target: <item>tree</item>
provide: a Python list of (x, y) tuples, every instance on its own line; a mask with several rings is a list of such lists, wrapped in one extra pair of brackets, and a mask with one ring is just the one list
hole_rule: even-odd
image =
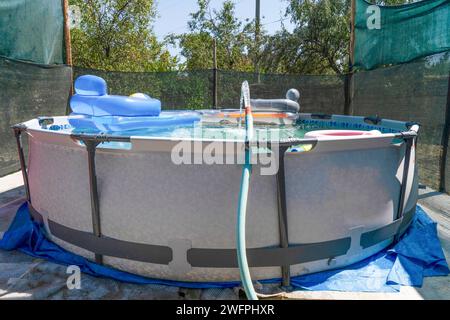
[(349, 16), (350, 0), (291, 0), (285, 14), (295, 26), (293, 32), (289, 32), (284, 28), (269, 39), (264, 50), (262, 61), (263, 67), (271, 72), (313, 74), (342, 73), (345, 69), (345, 64), (348, 55), (349, 31)]
[(123, 71), (163, 71), (172, 70), (176, 65), (176, 61), (156, 38), (152, 31), (151, 24), (156, 14), (153, 0), (73, 0), (70, 4), (78, 5), (82, 14), (81, 29), (71, 29), (73, 62), (76, 66), (106, 70)]
[[(293, 32), (288, 32), (285, 27), (266, 41), (262, 56), (262, 66), (266, 72), (313, 74), (341, 74), (348, 71), (348, 62), (350, 34), (350, 14), (351, 0), (290, 0), (285, 15), (295, 26)], [(385, 5), (402, 4), (413, 0), (387, 0), (372, 2)]]
[(183, 66), (186, 70), (205, 69), (210, 69), (213, 65), (213, 56), (212, 51), (214, 38), (216, 39), (217, 47), (217, 60), (218, 68), (224, 70), (247, 71), (253, 70), (253, 62), (254, 42), (252, 36), (254, 32), (254, 26), (253, 22), (244, 23), (238, 20), (235, 16), (235, 4), (230, 0), (224, 1), (221, 10), (212, 10), (210, 7), (210, 0), (198, 0), (198, 11), (190, 15), (191, 19), (188, 23), (189, 32), (184, 34), (176, 35), (172, 34), (167, 38), (173, 45), (177, 44), (181, 49), (181, 54), (186, 60)]

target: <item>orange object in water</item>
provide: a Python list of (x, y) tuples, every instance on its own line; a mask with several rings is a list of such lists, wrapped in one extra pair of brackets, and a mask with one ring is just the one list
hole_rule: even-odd
[(220, 123), (224, 121), (232, 123), (241, 123), (245, 121), (246, 114), (250, 111), (250, 113), (256, 124), (276, 124), (289, 125), (293, 124), (296, 120), (298, 115), (293, 113), (285, 112), (272, 112), (268, 111), (262, 112), (250, 110), (247, 108), (241, 111), (235, 109), (225, 110), (213, 110), (215, 111), (208, 110), (200, 111), (202, 115), (202, 121), (205, 123)]
[[(252, 112), (253, 117), (256, 118), (287, 118), (288, 116), (287, 114), (283, 113), (263, 113), (255, 112), (257, 113)], [(219, 113), (217, 116), (221, 117), (240, 118), (244, 118), (245, 115), (244, 114), (236, 113), (231, 113), (227, 114), (223, 113)]]

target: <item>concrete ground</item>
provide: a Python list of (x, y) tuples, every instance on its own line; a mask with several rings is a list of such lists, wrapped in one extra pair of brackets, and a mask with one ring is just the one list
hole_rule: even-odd
[[(135, 285), (102, 278), (97, 278), (82, 274), (82, 287), (78, 290), (69, 290), (66, 285), (67, 276), (66, 267), (28, 256), (17, 251), (6, 251), (0, 250), (0, 299), (243, 299), (243, 293), (239, 288), (231, 289), (186, 289), (157, 285)], [(419, 300), (426, 299), (450, 299), (450, 276), (425, 278), (422, 288), (408, 287), (402, 287), (399, 293), (365, 293), (310, 291), (299, 291), (285, 292), (276, 285), (256, 287), (257, 291), (264, 294), (261, 298), (272, 299), (407, 299)], [(430, 217), (438, 222), (438, 233), (447, 261), (450, 261), (450, 196), (428, 189), (420, 190), (420, 204)], [(0, 179), (0, 238), (7, 228), (17, 208), (23, 201), (25, 195), (21, 173), (16, 173)]]

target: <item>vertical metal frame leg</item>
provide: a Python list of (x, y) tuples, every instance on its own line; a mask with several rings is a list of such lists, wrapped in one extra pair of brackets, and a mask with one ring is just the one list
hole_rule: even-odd
[[(405, 139), (405, 146), (406, 146), (404, 159), (403, 172), (400, 193), (398, 209), (396, 219), (399, 219), (403, 217), (404, 205), (406, 193), (408, 178), (410, 163), (412, 146), (413, 146), (415, 139), (410, 137)], [(397, 234), (394, 239), (395, 244), (399, 239), (399, 235)]]
[[(97, 180), (95, 164), (95, 158), (96, 148), (100, 142), (95, 140), (87, 140), (82, 140), (86, 146), (88, 157), (89, 182), (90, 190), (91, 210), (92, 218), (93, 234), (97, 237), (101, 237), (101, 221), (100, 216), (99, 201), (97, 184)], [(95, 254), (95, 259), (96, 263), (103, 264), (103, 256), (99, 254)]]
[[(276, 176), (277, 184), (277, 192), (278, 212), (280, 243), (281, 248), (289, 248), (288, 230), (287, 209), (286, 199), (285, 166), (284, 160), (285, 158), (285, 153), (288, 147), (282, 146), (279, 149), (279, 164), (278, 171)], [(290, 265), (286, 265), (281, 267), (282, 271), (282, 286), (290, 286)]]
[[(96, 171), (95, 161), (96, 149), (100, 143), (113, 141), (120, 142), (131, 142), (129, 137), (112, 136), (103, 134), (98, 135), (76, 134), (72, 134), (71, 138), (75, 140), (83, 142), (86, 147), (88, 158), (89, 182), (91, 206), (91, 211), (93, 231), (93, 235), (97, 237), (102, 237), (100, 212), (98, 191)], [(95, 259), (96, 263), (103, 264), (103, 255), (99, 254), (95, 254)]]
[(27, 201), (30, 202), (31, 200), (30, 192), (29, 187), (29, 183), (27, 169), (24, 153), (23, 149), (22, 138), (21, 140), (22, 135), (22, 131), (26, 130), (26, 126), (17, 125), (12, 127), (15, 135), (17, 146), (20, 164), (24, 183), (26, 194)]

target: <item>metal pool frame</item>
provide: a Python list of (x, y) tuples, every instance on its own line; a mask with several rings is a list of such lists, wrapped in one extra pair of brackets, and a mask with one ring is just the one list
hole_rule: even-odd
[[(92, 222), (93, 229), (91, 233), (72, 229), (48, 219), (48, 226), (52, 234), (65, 241), (95, 253), (95, 262), (103, 264), (103, 255), (145, 262), (168, 265), (178, 259), (174, 253), (173, 247), (136, 243), (110, 238), (102, 234), (95, 162), (96, 151), (99, 144), (106, 142), (130, 142), (132, 138), (103, 134), (71, 134), (71, 138), (84, 144), (88, 155), (89, 185)], [(276, 175), (280, 247), (251, 248), (247, 252), (250, 267), (280, 267), (282, 271), (282, 284), (287, 287), (290, 283), (290, 266), (296, 264), (335, 257), (346, 254), (350, 247), (351, 237), (342, 238), (325, 242), (289, 245), (284, 157), (287, 150), (291, 147), (297, 145), (310, 145), (314, 148), (317, 143), (317, 139), (291, 139), (265, 145), (271, 148), (278, 148), (279, 154), (279, 169)], [(399, 139), (406, 145), (399, 203), (396, 218), (392, 223), (362, 234), (360, 240), (360, 247), (366, 248), (393, 237), (396, 242), (407, 228), (412, 220), (414, 212), (404, 212), (404, 206), (412, 146), (417, 143), (417, 134), (418, 125), (414, 123), (406, 124), (408, 131), (397, 133), (392, 133), (392, 139)], [(232, 268), (237, 268), (236, 249), (227, 249), (187, 248), (185, 260), (193, 267)], [(33, 208), (29, 185), (27, 169), (22, 142), (22, 133), (27, 131), (27, 126), (23, 124), (17, 124), (12, 127), (16, 140), (22, 174), (26, 191), (27, 202), (33, 219), (39, 222), (43, 222), (43, 216)], [(38, 119), (40, 127), (45, 129), (47, 125), (53, 123), (53, 117), (42, 117)], [(311, 115), (311, 118), (330, 119), (328, 115)], [(368, 122), (378, 122), (382, 119), (366, 118)], [(249, 149), (250, 145), (246, 143), (245, 147)], [(417, 130), (412, 130), (413, 125)]]

